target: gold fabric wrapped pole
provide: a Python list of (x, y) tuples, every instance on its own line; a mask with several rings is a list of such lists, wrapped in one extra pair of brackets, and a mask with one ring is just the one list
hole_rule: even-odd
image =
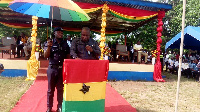
[(101, 55), (100, 60), (104, 60), (103, 55), (105, 45), (106, 37), (105, 39), (105, 34), (106, 28), (105, 30), (106, 24), (106, 13), (108, 12), (109, 8), (107, 5), (108, 4), (104, 4), (103, 8), (101, 9), (103, 10), (102, 17), (102, 21), (101, 28), (102, 26), (101, 33), (101, 37), (100, 42), (101, 40), (99, 47), (100, 45), (101, 51)]
[(27, 63), (27, 76), (26, 80), (35, 80), (38, 73), (39, 63), (37, 59), (36, 61), (35, 52), (36, 44), (37, 28), (37, 23), (38, 17), (34, 16), (32, 16), (32, 26), (33, 24), (31, 36), (33, 37), (31, 37), (32, 47), (31, 56)]

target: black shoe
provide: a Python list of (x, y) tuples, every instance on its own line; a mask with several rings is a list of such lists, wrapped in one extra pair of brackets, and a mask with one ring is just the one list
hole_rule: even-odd
[(55, 111), (58, 112), (62, 112), (62, 108), (60, 107)]
[(15, 57), (18, 58), (20, 58), (20, 56)]
[(30, 56), (26, 56), (25, 60), (29, 60)]
[(52, 112), (52, 108), (47, 108), (47, 111), (45, 112)]

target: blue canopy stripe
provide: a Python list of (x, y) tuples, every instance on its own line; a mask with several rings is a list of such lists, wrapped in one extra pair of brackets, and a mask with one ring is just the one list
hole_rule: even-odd
[(143, 6), (152, 7), (159, 8), (170, 9), (168, 10), (172, 9), (172, 5), (160, 3), (153, 3), (148, 1), (134, 0), (135, 1), (131, 0), (101, 0), (104, 1), (115, 2), (119, 3), (130, 4), (134, 5)]
[[(24, 14), (36, 16), (38, 12), (38, 9), (39, 11), (42, 6), (42, 4), (38, 4), (28, 3), (26, 4), (32, 4), (31, 7), (27, 8), (30, 10), (26, 10), (24, 13)], [(21, 13), (23, 13), (22, 11)], [(39, 15), (38, 17), (40, 17)], [(48, 9), (47, 8), (47, 10), (48, 10)], [(46, 11), (45, 10), (45, 12), (46, 12)]]
[[(196, 50), (200, 50), (200, 27), (197, 27), (189, 26), (185, 28), (184, 31), (184, 43), (183, 48), (186, 49)], [(181, 32), (179, 33), (168, 42), (166, 43), (165, 50), (168, 48), (174, 49), (175, 48), (180, 48), (181, 36)]]
[(50, 6), (48, 5), (42, 5), (37, 14), (36, 15), (37, 17), (41, 17), (48, 18), (49, 17), (49, 13), (46, 12), (50, 12)]

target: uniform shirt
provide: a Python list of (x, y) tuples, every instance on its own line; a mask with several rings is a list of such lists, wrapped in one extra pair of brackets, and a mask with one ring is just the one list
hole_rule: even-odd
[(142, 46), (143, 45), (139, 45), (135, 44), (134, 47), (135, 50), (139, 50), (143, 49)]
[[(94, 40), (90, 38), (89, 37), (89, 41), (87, 42), (80, 41), (82, 40), (79, 38), (78, 39), (74, 39), (72, 42), (70, 50), (70, 55), (74, 58), (89, 59), (93, 60), (98, 59), (98, 56), (100, 56), (101, 52), (97, 42)], [(87, 46), (85, 45), (88, 45), (92, 47), (93, 51), (92, 53), (91, 51), (91, 53), (87, 51), (85, 47)]]
[(64, 40), (59, 43), (55, 40), (57, 39), (54, 39), (53, 42), (53, 44), (50, 50), (49, 63), (49, 65), (57, 65), (62, 66), (63, 64), (64, 59), (66, 59), (68, 53), (69, 55), (70, 51), (70, 50), (68, 45), (66, 41), (64, 41)]

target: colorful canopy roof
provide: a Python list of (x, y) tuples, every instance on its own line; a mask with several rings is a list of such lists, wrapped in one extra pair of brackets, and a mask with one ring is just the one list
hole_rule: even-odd
[[(160, 3), (144, 1), (140, 0), (72, 0), (90, 16), (91, 20), (87, 22), (69, 22), (53, 21), (54, 23), (52, 24), (63, 27), (79, 29), (85, 26), (89, 27), (95, 31), (96, 31), (100, 32), (101, 28), (101, 24), (102, 20), (101, 21), (102, 9), (101, 11), (102, 7), (106, 2), (109, 9), (109, 10), (107, 14), (106, 15), (106, 25), (107, 23), (106, 30), (108, 32), (117, 32), (116, 34), (120, 33), (118, 32), (124, 32), (128, 33), (134, 30), (155, 18), (157, 18), (158, 11), (161, 10), (167, 11), (171, 9), (172, 5)], [(31, 17), (30, 19), (26, 16), (27, 18), (21, 17), (16, 17), (14, 18), (12, 14), (16, 14), (11, 11), (7, 8), (0, 8), (0, 21), (3, 22), (8, 22), (15, 23), (13, 22), (22, 23), (29, 21), (31, 24)], [(50, 25), (50, 21), (48, 20), (39, 18), (38, 22), (48, 23), (46, 24)]]

